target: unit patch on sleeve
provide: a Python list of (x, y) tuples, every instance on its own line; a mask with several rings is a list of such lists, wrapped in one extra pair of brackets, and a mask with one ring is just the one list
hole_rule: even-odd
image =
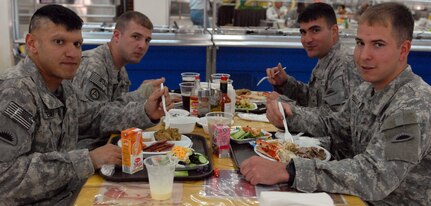
[(16, 146), (18, 141), (17, 142), (17, 138), (15, 134), (15, 133), (11, 132), (13, 131), (4, 130), (0, 130), (0, 140), (2, 140), (4, 142), (13, 146)]
[(98, 90), (99, 89), (94, 88), (90, 89), (89, 93), (89, 97), (93, 100), (99, 100), (100, 96), (100, 91)]

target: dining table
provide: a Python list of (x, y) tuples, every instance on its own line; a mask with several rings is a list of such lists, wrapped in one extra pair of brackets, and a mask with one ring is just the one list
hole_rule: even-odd
[[(149, 185), (147, 181), (125, 182), (113, 182), (107, 180), (98, 172), (91, 176), (82, 187), (75, 200), (74, 205), (78, 206), (83, 205), (188, 205), (259, 205), (259, 195), (261, 191), (278, 191), (282, 188), (286, 188), (286, 185), (264, 186), (266, 185), (252, 185), (245, 180), (240, 173), (237, 166), (232, 158), (220, 158), (212, 153), (211, 160), (213, 171), (208, 177), (198, 180), (174, 181), (174, 185), (172, 197), (168, 200), (152, 200), (150, 194)], [(233, 119), (233, 126), (248, 126), (265, 130), (273, 134), (279, 130), (268, 122), (263, 122), (251, 121), (242, 119), (235, 115)], [(358, 197), (344, 194), (328, 194), (334, 201), (334, 205), (363, 206), (367, 204)], [(204, 132), (203, 128), (197, 125), (191, 135), (198, 135), (204, 137), (209, 145), (209, 135)], [(144, 131), (156, 131), (162, 128), (162, 123), (153, 127), (145, 129)], [(293, 189), (287, 189), (291, 192), (298, 192)]]

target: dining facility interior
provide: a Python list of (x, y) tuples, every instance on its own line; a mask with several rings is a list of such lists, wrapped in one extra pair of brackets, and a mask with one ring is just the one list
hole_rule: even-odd
[[(275, 3), (271, 0), (204, 0), (206, 4), (204, 15), (209, 20), (203, 25), (194, 25), (190, 16), (190, 0), (5, 0), (0, 7), (0, 24), (7, 28), (9, 32), (3, 32), (0, 41), (0, 73), (5, 72), (26, 57), (25, 36), (28, 32), (28, 25), (31, 17), (38, 8), (48, 4), (60, 4), (75, 11), (84, 21), (82, 33), (84, 39), (82, 50), (88, 50), (110, 41), (115, 25), (115, 19), (124, 12), (132, 10), (141, 12), (149, 17), (153, 24), (152, 38), (149, 49), (142, 61), (136, 64), (128, 64), (126, 67), (131, 83), (130, 91), (137, 90), (143, 80), (166, 77), (164, 85), (168, 87), (172, 95), (181, 97), (180, 84), (184, 81), (180, 73), (189, 72), (199, 73), (201, 83), (212, 81), (211, 75), (218, 73), (229, 74), (230, 89), (247, 89), (257, 96), (255, 111), (234, 109), (231, 126), (257, 128), (275, 139), (280, 130), (265, 119), (265, 96), (274, 89), (268, 81), (257, 84), (266, 74), (266, 69), (280, 64), (286, 67), (287, 73), (302, 82), (307, 83), (317, 62), (317, 58), (309, 58), (302, 45), (299, 29), (295, 24), (295, 20), (287, 17), (276, 20), (268, 19), (265, 11)], [(238, 164), (257, 153), (249, 143), (231, 142), (229, 158), (222, 158), (212, 153), (207, 123), (197, 122), (191, 132), (184, 133), (187, 144), (208, 159), (206, 165), (194, 170), (181, 170), (175, 174), (172, 198), (164, 201), (154, 201), (149, 195), (148, 176), (144, 170), (132, 175), (122, 173), (120, 168), (116, 167), (114, 175), (105, 175), (99, 171), (87, 180), (80, 192), (76, 194), (71, 205), (159, 205), (259, 205), (259, 194), (263, 191), (279, 191), (298, 192), (283, 184), (271, 186), (249, 184), (238, 171)], [(414, 34), (408, 63), (412, 66), (413, 71), (431, 84), (431, 71), (428, 65), (431, 58), (431, 1), (407, 0), (396, 1), (406, 5), (411, 11), (415, 20)], [(336, 9), (340, 41), (354, 49), (358, 14), (363, 7), (389, 1), (385, 0), (364, 1), (360, 0), (322, 0)], [(355, 196), (328, 193), (335, 205), (367, 205), (366, 202)], [(309, 4), (317, 1), (311, 0), (279, 0), (290, 11), (296, 10), (298, 4)], [(151, 133), (164, 128), (164, 122), (143, 131)], [(109, 141), (114, 142), (120, 141), (118, 134), (113, 134)], [(182, 109), (182, 104), (175, 104), (175, 109)], [(337, 11), (340, 6), (345, 7), (344, 11)], [(232, 101), (241, 94), (235, 93)]]

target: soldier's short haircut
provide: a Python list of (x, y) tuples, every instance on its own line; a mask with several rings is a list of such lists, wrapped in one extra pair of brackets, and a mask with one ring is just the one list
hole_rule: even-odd
[(39, 29), (44, 20), (49, 20), (57, 25), (61, 25), (65, 27), (67, 31), (81, 30), (83, 23), (82, 19), (73, 11), (63, 6), (55, 4), (51, 4), (42, 7), (37, 10), (33, 15), (30, 21), (29, 28), (29, 33), (32, 33), (32, 31)]
[(392, 26), (392, 32), (395, 36), (399, 45), (406, 40), (412, 41), (414, 26), (414, 20), (412, 14), (408, 8), (404, 5), (399, 3), (391, 2), (384, 3), (378, 4), (368, 8), (360, 17), (358, 24), (366, 23), (371, 26), (376, 25), (380, 25), (386, 27)]
[(118, 17), (116, 21), (116, 25), (115, 29), (117, 29), (121, 31), (124, 31), (126, 28), (128, 23), (133, 20), (136, 23), (150, 30), (154, 29), (153, 28), (153, 25), (150, 19), (145, 15), (139, 12), (135, 11), (127, 11)]
[(330, 27), (335, 24), (337, 24), (336, 15), (334, 9), (329, 4), (318, 2), (320, 3), (315, 3), (311, 4), (305, 8), (303, 12), (298, 16), (298, 23), (305, 23), (316, 20), (319, 18), (323, 17), (328, 25), (328, 27)]

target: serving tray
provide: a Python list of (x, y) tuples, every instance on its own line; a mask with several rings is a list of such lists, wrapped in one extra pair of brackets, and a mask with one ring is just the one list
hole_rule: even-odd
[[(198, 153), (200, 153), (207, 157), (209, 164), (204, 167), (206, 168), (201, 168), (194, 170), (188, 170), (188, 176), (175, 176), (173, 180), (200, 180), (205, 178), (213, 174), (213, 169), (210, 152), (209, 152), (205, 137), (199, 135), (191, 134), (186, 134), (191, 140), (193, 144), (192, 148)], [(148, 175), (144, 165), (144, 169), (136, 173), (132, 174), (123, 173), (122, 168), (119, 166), (115, 168), (115, 171), (112, 176), (107, 176), (103, 174), (99, 171), (99, 174), (105, 179), (109, 181), (118, 182), (131, 182), (144, 181), (148, 181)], [(111, 143), (114, 144), (119, 140), (119, 136), (112, 138)]]
[(239, 167), (242, 162), (250, 157), (254, 156), (258, 156), (257, 155), (254, 151), (254, 147), (249, 144), (241, 144), (231, 140), (230, 143), (230, 147), (231, 155), (235, 164), (236, 169), (239, 169)]

